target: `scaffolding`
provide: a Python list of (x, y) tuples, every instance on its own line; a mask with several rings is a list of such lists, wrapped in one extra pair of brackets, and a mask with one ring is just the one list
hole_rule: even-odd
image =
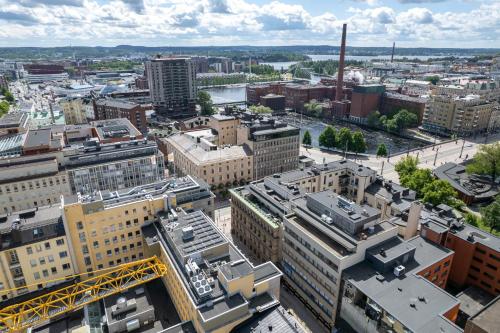
[[(86, 305), (112, 295), (145, 283), (152, 280), (163, 276), (167, 270), (166, 266), (155, 256), (153, 257), (128, 263), (109, 269), (104, 273), (69, 286), (20, 303), (9, 306), (0, 310), (0, 332), (18, 332), (69, 312), (77, 310), (82, 308)], [(85, 277), (88, 273), (78, 275)]]

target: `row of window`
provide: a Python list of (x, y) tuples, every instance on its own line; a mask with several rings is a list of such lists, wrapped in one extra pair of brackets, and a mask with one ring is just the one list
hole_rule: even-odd
[[(44, 268), (41, 272), (42, 273), (40, 276), (40, 272), (33, 272), (34, 278), (36, 280), (38, 280), (42, 278), (40, 277), (47, 278), (49, 277), (49, 270), (45, 269)], [(70, 263), (65, 263), (61, 265), (63, 271), (67, 271), (67, 270), (71, 269), (71, 267)], [(52, 275), (57, 275), (58, 272), (56, 267), (51, 267), (50, 271)]]
[[(35, 243), (34, 248), (36, 252), (41, 252), (44, 248), (45, 250), (49, 250), (51, 249), (51, 245), (50, 242), (45, 242), (42, 248), (42, 244), (36, 244)], [(34, 253), (33, 248), (34, 247), (29, 246), (25, 248), (28, 255), (32, 255)], [(56, 244), (57, 246), (61, 246), (65, 244), (64, 239), (62, 238), (56, 240)], [(37, 236), (40, 237), (40, 233), (43, 232), (41, 229), (36, 229), (38, 230), (36, 233)]]

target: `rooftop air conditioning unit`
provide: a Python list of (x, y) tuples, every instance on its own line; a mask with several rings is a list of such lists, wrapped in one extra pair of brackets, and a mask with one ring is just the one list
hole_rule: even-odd
[(403, 276), (405, 273), (405, 266), (401, 265), (400, 265), (394, 268), (394, 275), (397, 277)]

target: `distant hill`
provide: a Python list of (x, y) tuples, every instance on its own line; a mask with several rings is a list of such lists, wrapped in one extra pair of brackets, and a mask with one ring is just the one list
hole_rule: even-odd
[[(80, 59), (85, 58), (95, 58), (141, 56), (147, 57), (157, 54), (173, 54), (223, 56), (248, 59), (249, 55), (260, 59), (270, 54), (281, 54), (283, 59), (276, 61), (299, 60), (296, 55), (316, 54), (338, 54), (339, 46), (319, 45), (275, 46), (216, 46), (194, 47), (154, 47), (123, 45), (119, 45), (115, 47), (88, 47), (76, 46), (41, 48), (43, 47), (20, 47), (0, 48), (0, 58), (7, 59), (60, 59), (76, 57)], [(500, 54), (500, 48), (480, 48), (468, 49), (446, 48), (396, 48), (396, 55), (401, 56), (466, 56), (491, 55)], [(345, 52), (349, 55), (368, 56), (391, 55), (392, 47), (348, 47)]]

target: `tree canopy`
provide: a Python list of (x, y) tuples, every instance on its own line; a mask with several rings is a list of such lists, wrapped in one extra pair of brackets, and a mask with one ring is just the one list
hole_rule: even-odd
[(215, 112), (211, 98), (210, 94), (207, 92), (203, 90), (199, 90), (197, 97), (199, 106), (200, 104), (201, 110), (201, 115), (209, 116), (215, 113)]
[(336, 147), (336, 140), (337, 134), (335, 129), (331, 126), (327, 126), (320, 135), (318, 139), (319, 141), (320, 146), (322, 146), (326, 148), (332, 148)]
[(422, 193), (425, 186), (430, 183), (433, 182), (434, 178), (430, 169), (417, 169), (413, 172), (400, 177), (400, 184), (417, 192), (417, 197), (423, 197)]
[(495, 180), (500, 174), (500, 142), (495, 142), (497, 143), (486, 145), (481, 145), (478, 151), (473, 158), (472, 162), (467, 165), (466, 169), (468, 173), (474, 173), (484, 175), (488, 175), (492, 177), (492, 180)]
[(353, 150), (353, 141), (352, 134), (350, 130), (350, 129), (344, 127), (339, 130), (337, 137), (337, 146), (338, 148), (344, 150), (347, 146), (347, 150)]
[(267, 114), (272, 113), (273, 110), (270, 108), (265, 106), (257, 105), (259, 106), (252, 105), (254, 106), (250, 106), (250, 108), (251, 112), (259, 114)]
[(492, 230), (500, 231), (500, 195), (497, 195), (494, 201), (489, 205), (481, 209), (481, 214), (485, 225), (490, 228), (490, 232), (494, 231)]
[(312, 144), (312, 140), (310, 132), (307, 129), (306, 132), (304, 134), (302, 143), (305, 145), (310, 145)]
[(457, 193), (451, 185), (451, 184), (444, 180), (434, 180), (431, 182), (426, 184), (422, 190), (422, 200), (435, 206), (443, 203), (454, 207)]
[(406, 156), (396, 163), (395, 167), (395, 171), (399, 174), (400, 179), (405, 176), (409, 175), (416, 171), (419, 161), (417, 157), (410, 156)]
[(387, 148), (385, 144), (381, 143), (380, 145), (379, 143), (376, 154), (378, 156), (387, 156), (388, 154)]
[(355, 131), (352, 135), (352, 148), (351, 150), (357, 153), (363, 153), (367, 150), (367, 145), (365, 139), (361, 131)]

